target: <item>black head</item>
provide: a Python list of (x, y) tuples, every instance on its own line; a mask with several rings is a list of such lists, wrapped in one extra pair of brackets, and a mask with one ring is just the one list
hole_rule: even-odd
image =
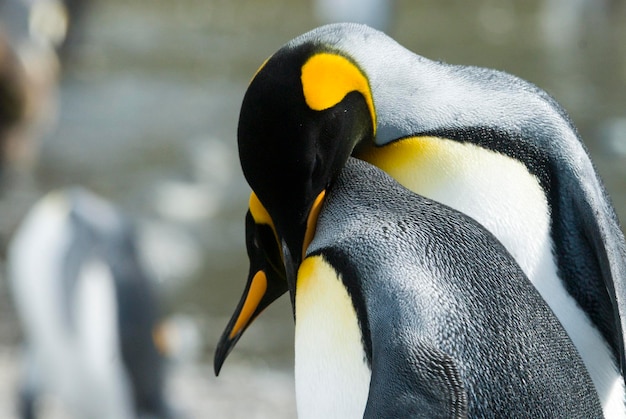
[(353, 61), (343, 55), (317, 44), (307, 43), (295, 47), (287, 46), (280, 50), (265, 63), (254, 77), (244, 97), (239, 120), (238, 139), (241, 164), (245, 177), (272, 220), (281, 249), (287, 280), (293, 299), (295, 291), (295, 276), (307, 245), (306, 238), (311, 238), (315, 227), (315, 218), (311, 214), (321, 207), (322, 194), (341, 169), (357, 144), (373, 139), (375, 131), (375, 116), (369, 83), (364, 74)]

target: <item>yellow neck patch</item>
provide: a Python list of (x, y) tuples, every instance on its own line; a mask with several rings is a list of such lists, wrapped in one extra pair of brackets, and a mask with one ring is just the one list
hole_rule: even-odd
[(274, 225), (272, 220), (269, 214), (258, 198), (253, 191), (250, 196), (249, 202), (249, 206), (250, 212), (256, 224), (264, 224), (268, 225), (275, 231)]
[(311, 109), (319, 111), (324, 110), (336, 105), (349, 93), (355, 91), (359, 92), (364, 96), (370, 112), (375, 134), (376, 131), (376, 118), (371, 90), (367, 78), (357, 66), (346, 58), (336, 54), (328, 53), (319, 53), (309, 58), (302, 68), (301, 79), (306, 103)]
[[(341, 342), (341, 345), (355, 345), (362, 356), (361, 333), (356, 314), (351, 298), (340, 277), (340, 273), (320, 255), (305, 258), (298, 271), (296, 293), (296, 328), (306, 328), (305, 323), (310, 320), (320, 323), (315, 326), (323, 326), (323, 318), (327, 317), (333, 323), (336, 335), (333, 340), (334, 344)], [(321, 328), (320, 332), (324, 334), (334, 328), (327, 326)], [(312, 346), (309, 350), (314, 350), (316, 346)], [(355, 358), (360, 360), (364, 358), (360, 356)]]
[(304, 240), (303, 243), (302, 256), (304, 260), (307, 248), (313, 239), (315, 234), (317, 224), (317, 220), (319, 216), (324, 199), (326, 191), (322, 189), (322, 191), (316, 198), (312, 206), (308, 216)]
[(429, 192), (434, 190), (443, 182), (448, 179), (463, 175), (463, 171), (471, 165), (476, 152), (482, 151), (480, 147), (461, 143), (447, 139), (436, 137), (425, 136), (404, 138), (382, 146), (368, 144), (360, 150), (356, 157), (372, 164), (384, 171), (410, 190), (428, 196)]

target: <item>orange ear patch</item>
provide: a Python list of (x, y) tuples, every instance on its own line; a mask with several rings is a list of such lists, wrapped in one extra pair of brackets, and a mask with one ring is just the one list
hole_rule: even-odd
[(319, 53), (311, 57), (302, 67), (301, 78), (305, 100), (308, 106), (314, 110), (324, 110), (336, 105), (350, 92), (357, 91), (361, 93), (365, 99), (371, 114), (375, 133), (376, 120), (371, 90), (367, 78), (357, 66), (345, 57), (330, 53)]

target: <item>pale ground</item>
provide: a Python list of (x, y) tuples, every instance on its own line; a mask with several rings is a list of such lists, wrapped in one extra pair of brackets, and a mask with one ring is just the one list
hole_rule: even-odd
[[(180, 414), (180, 419), (224, 418), (229, 419), (287, 419), (296, 417), (293, 378), (290, 372), (272, 371), (246, 365), (229, 365), (222, 372), (219, 378), (214, 377), (211, 367), (204, 365), (183, 365), (172, 367), (169, 383), (169, 397)], [(19, 356), (16, 349), (8, 347), (0, 347), (0, 419), (17, 419), (15, 408), (15, 392), (18, 375)], [(47, 397), (42, 403), (44, 411), (40, 419), (83, 419), (70, 416), (57, 401)]]

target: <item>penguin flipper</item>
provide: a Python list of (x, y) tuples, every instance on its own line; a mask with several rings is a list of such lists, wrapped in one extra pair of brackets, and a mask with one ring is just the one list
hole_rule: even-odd
[(445, 418), (467, 418), (468, 410), (467, 394), (462, 382), (461, 376), (453, 358), (429, 343), (412, 339), (411, 345), (403, 346), (401, 341), (394, 349), (389, 347), (389, 341), (372, 360), (372, 375), (369, 396), (363, 418), (389, 418), (412, 417)]
[(626, 342), (626, 243), (616, 215), (611, 207), (609, 212), (600, 207), (599, 202), (607, 202), (609, 198), (594, 200), (582, 195), (585, 199), (579, 199), (576, 204), (578, 210), (582, 217), (586, 236), (592, 246), (600, 266), (602, 277), (612, 303), (616, 329), (616, 336), (622, 374), (626, 380), (626, 355), (625, 350)]

